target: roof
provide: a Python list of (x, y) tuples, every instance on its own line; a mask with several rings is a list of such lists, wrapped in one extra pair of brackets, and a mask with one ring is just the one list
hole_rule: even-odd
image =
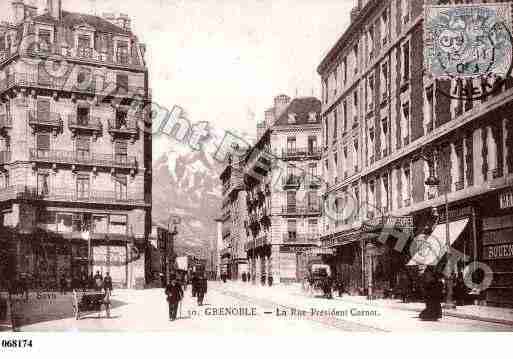
[(62, 20), (60, 21), (52, 17), (48, 12), (35, 17), (34, 21), (58, 25), (62, 23), (65, 27), (72, 28), (78, 25), (88, 25), (96, 29), (97, 31), (105, 33), (110, 33), (127, 35), (131, 35), (132, 33), (98, 16), (86, 14), (84, 14), (62, 11)]
[(379, 5), (382, 1), (375, 0), (371, 0), (367, 2), (367, 3), (359, 13), (356, 19), (354, 19), (346, 30), (341, 36), (333, 47), (329, 51), (318, 66), (317, 69), (318, 74), (321, 75), (326, 69), (329, 65), (338, 55), (349, 42), (352, 41), (354, 35), (357, 34), (357, 30), (360, 25), (368, 19), (368, 15), (375, 6)]
[[(289, 104), (282, 112), (279, 117), (272, 126), (278, 126), (282, 125), (284, 126), (292, 124), (289, 121), (289, 115), (295, 115), (295, 120), (294, 125), (320, 124), (320, 119), (319, 115), (321, 111), (321, 101), (314, 97), (304, 97), (302, 98), (296, 98), (292, 100)], [(316, 121), (314, 122), (310, 121), (310, 113), (316, 113)]]

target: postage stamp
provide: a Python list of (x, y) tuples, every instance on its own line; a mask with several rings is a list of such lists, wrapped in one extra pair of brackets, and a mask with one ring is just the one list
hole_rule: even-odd
[(495, 76), (502, 78), (509, 76), (512, 63), (511, 18), (510, 3), (494, 3), (484, 4), (433, 5), (425, 6), (424, 29), (424, 59), (427, 73), (437, 79), (475, 78)]

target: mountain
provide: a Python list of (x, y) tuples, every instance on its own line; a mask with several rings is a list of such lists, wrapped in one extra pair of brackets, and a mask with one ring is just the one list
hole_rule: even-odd
[[(155, 139), (153, 153), (153, 206), (152, 217), (155, 222), (166, 224), (171, 214), (180, 216), (181, 222), (175, 242), (175, 246), (178, 256), (186, 252), (201, 255), (210, 245), (217, 236), (217, 225), (214, 219), (219, 217), (222, 198), (221, 185), (219, 176), (226, 164), (215, 159), (214, 156), (218, 147), (223, 142), (224, 132), (211, 132), (210, 137), (204, 141), (201, 150), (194, 150), (187, 144), (181, 143), (168, 137)], [(247, 134), (237, 134), (250, 143), (255, 141)]]

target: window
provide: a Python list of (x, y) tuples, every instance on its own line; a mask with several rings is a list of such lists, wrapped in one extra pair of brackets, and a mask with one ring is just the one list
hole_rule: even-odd
[(309, 174), (311, 178), (315, 179), (317, 176), (317, 163), (313, 162), (315, 163), (310, 163), (308, 169), (309, 167)]
[(291, 241), (295, 241), (297, 238), (297, 224), (295, 219), (291, 219), (287, 221), (288, 240)]
[(87, 174), (79, 174), (77, 177), (76, 185), (77, 197), (80, 199), (88, 199), (89, 197), (89, 192), (90, 186), (89, 175)]
[(289, 113), (288, 116), (288, 123), (291, 124), (295, 124), (296, 122), (296, 114), (294, 113)]
[(288, 212), (295, 212), (296, 210), (296, 192), (294, 191), (288, 191), (287, 194), (287, 206)]
[(309, 154), (313, 154), (316, 152), (317, 148), (317, 137), (315, 136), (309, 136), (308, 139), (308, 152)]
[(333, 111), (333, 140), (334, 142), (337, 140), (338, 124), (338, 111), (336, 107), (335, 107)]
[(383, 204), (383, 211), (384, 213), (388, 212), (389, 206), (388, 208), (389, 198), (389, 186), (388, 175), (384, 175), (382, 178), (382, 184), (383, 196), (382, 200)]
[(114, 176), (115, 188), (115, 192), (116, 200), (127, 200), (127, 175), (117, 174)]
[(388, 8), (387, 10), (386, 8), (381, 17), (381, 29), (382, 41), (383, 45), (386, 45), (388, 43), (389, 39), (389, 35), (388, 16)]
[(57, 213), (56, 215), (57, 229), (58, 232), (64, 232), (68, 233), (73, 231), (72, 223), (72, 214), (68, 213)]
[(91, 58), (92, 56), (91, 42), (91, 38), (89, 36), (85, 35), (80, 35), (78, 38), (78, 56), (80, 57), (87, 58)]
[(338, 85), (338, 79), (339, 65), (337, 64), (333, 72), (333, 79), (334, 85), (333, 91), (334, 97), (337, 93)]
[(402, 63), (402, 71), (403, 75), (402, 82), (406, 82), (409, 81), (410, 75), (410, 45), (408, 40), (403, 46)]
[(91, 227), (91, 214), (89, 213), (74, 213), (72, 216), (72, 222), (73, 232), (75, 232), (90, 231)]
[(116, 82), (117, 88), (118, 90), (122, 89), (128, 91), (128, 75), (126, 74), (117, 74), (116, 77)]
[(369, 57), (369, 61), (372, 61), (373, 57), (374, 45), (374, 27), (372, 26), (371, 25), (367, 33), (368, 52)]
[(389, 78), (388, 69), (388, 63), (386, 62), (382, 64), (381, 69), (381, 87), (382, 101), (386, 101), (388, 97), (388, 82)]
[(409, 102), (405, 102), (402, 106), (402, 115), (401, 128), (401, 132), (403, 135), (403, 143), (405, 146), (409, 144), (410, 140), (409, 130), (410, 114)]
[(77, 124), (81, 126), (87, 126), (89, 122), (90, 113), (90, 109), (89, 106), (85, 105), (79, 105), (77, 109)]
[(295, 152), (296, 148), (296, 138), (294, 137), (287, 137), (287, 149), (288, 153), (292, 153)]
[(126, 128), (127, 126), (127, 111), (122, 109), (117, 109), (116, 112), (116, 128), (119, 129)]
[(374, 77), (373, 75), (369, 75), (367, 79), (367, 107), (369, 112), (371, 112), (374, 108), (373, 102), (374, 90)]
[(319, 199), (316, 191), (309, 191), (307, 194), (307, 201), (308, 209), (311, 211), (318, 211), (319, 209)]
[(107, 215), (99, 215), (93, 214), (92, 219), (92, 232), (94, 233), (98, 233), (107, 234), (108, 232), (108, 219)]
[(345, 133), (347, 129), (347, 103), (344, 99), (343, 106), (343, 129)]
[(109, 233), (112, 234), (127, 234), (127, 216), (125, 215), (110, 215), (109, 218)]
[(36, 144), (37, 156), (40, 157), (46, 157), (49, 155), (50, 147), (50, 134), (48, 133), (37, 133), (36, 138)]
[(347, 80), (347, 57), (344, 57), (342, 64), (343, 79), (343, 83), (345, 84)]
[(319, 233), (318, 228), (318, 220), (316, 219), (309, 219), (308, 222), (308, 233), (311, 238), (315, 238), (318, 237)]
[(39, 39), (39, 50), (43, 52), (49, 52), (51, 47), (51, 32), (47, 30), (40, 30), (38, 35)]
[(118, 63), (123, 64), (128, 64), (128, 43), (124, 41), (120, 41), (119, 43), (118, 41), (117, 59)]
[(328, 117), (327, 115), (324, 119), (325, 129), (325, 144), (328, 145), (329, 140), (329, 122)]
[(37, 117), (38, 121), (49, 121), (50, 119), (50, 100), (46, 99), (38, 99), (37, 102)]
[(353, 94), (353, 118), (354, 122), (357, 122), (358, 110), (358, 94), (356, 90), (355, 90)]
[(425, 121), (426, 133), (428, 133), (432, 131), (434, 127), (433, 122), (433, 109), (434, 111), (433, 104), (433, 86), (429, 86), (425, 91), (426, 100), (425, 109)]
[(310, 112), (309, 115), (308, 122), (315, 123), (317, 120), (317, 116), (316, 112)]
[(383, 157), (385, 157), (389, 155), (389, 150), (388, 152), (389, 145), (388, 147), (389, 142), (388, 129), (388, 122), (387, 118), (383, 118), (385, 119), (382, 119), (382, 128), (383, 138), (382, 143), (383, 153)]
[(37, 191), (38, 195), (45, 196), (49, 195), (49, 173), (47, 172), (39, 172), (37, 175)]
[(358, 72), (358, 44), (356, 43), (353, 48), (354, 64), (354, 73), (357, 74)]
[(85, 136), (78, 136), (76, 140), (76, 154), (78, 158), (83, 159), (88, 159), (90, 156), (90, 141), (89, 137)]

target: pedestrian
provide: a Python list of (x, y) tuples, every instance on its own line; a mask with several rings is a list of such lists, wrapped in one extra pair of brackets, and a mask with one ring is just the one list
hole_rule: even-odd
[(67, 283), (65, 274), (63, 272), (60, 278), (59, 284), (60, 288), (60, 293), (63, 295), (65, 295), (67, 291), (66, 286), (67, 288)]
[(242, 276), (242, 281), (245, 282), (246, 282), (247, 277), (246, 279), (246, 274), (247, 273), (243, 272), (241, 278)]
[(93, 277), (93, 281), (95, 290), (100, 291), (103, 289), (103, 279), (100, 273), (100, 271), (97, 271), (95, 276)]
[(342, 277), (339, 277), (336, 283), (336, 288), (338, 292), (338, 297), (342, 297), (344, 292), (345, 292), (345, 288), (344, 283), (342, 279)]
[(197, 302), (199, 306), (202, 306), (203, 304), (204, 297), (207, 292), (207, 280), (204, 275), (201, 275), (197, 280), (197, 287), (196, 292), (197, 298)]
[(197, 274), (194, 274), (192, 278), (191, 289), (192, 287), (192, 294), (191, 292), (192, 297), (196, 297), (199, 285), (199, 276), (198, 278)]
[(177, 281), (175, 276), (172, 276), (170, 282), (166, 287), (165, 292), (168, 303), (169, 311), (169, 320), (172, 321), (176, 320), (178, 307), (180, 302), (183, 297), (183, 291), (181, 286)]
[(424, 299), (426, 307), (419, 315), (419, 319), (423, 320), (436, 321), (442, 317), (442, 313), (441, 302), (443, 298), (443, 285), (439, 276), (429, 267), (424, 274)]
[(103, 280), (103, 284), (104, 288), (109, 290), (111, 295), (113, 288), (112, 279), (109, 272), (106, 272), (106, 274)]

